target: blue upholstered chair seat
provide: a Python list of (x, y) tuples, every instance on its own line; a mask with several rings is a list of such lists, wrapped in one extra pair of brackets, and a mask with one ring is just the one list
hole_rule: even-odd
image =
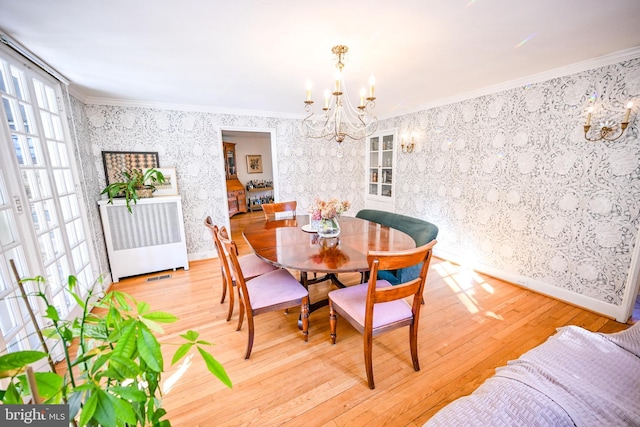
[[(438, 232), (438, 227), (430, 222), (416, 218), (390, 212), (370, 209), (365, 209), (357, 212), (356, 217), (387, 226), (404, 232), (413, 238), (417, 246), (422, 246), (437, 238)], [(421, 265), (419, 264), (414, 266), (395, 270), (391, 270), (379, 271), (377, 278), (380, 280), (385, 280), (394, 285), (412, 280), (419, 276)]]

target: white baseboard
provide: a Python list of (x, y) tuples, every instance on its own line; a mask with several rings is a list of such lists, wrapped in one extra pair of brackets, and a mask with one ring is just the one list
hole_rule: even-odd
[[(628, 319), (624, 315), (624, 307), (618, 306), (564, 289), (554, 285), (527, 277), (510, 273), (485, 265), (473, 265), (472, 268), (476, 271), (533, 291), (562, 301), (588, 310), (616, 320), (621, 323), (625, 323)], [(457, 264), (464, 265), (464, 261), (459, 257), (454, 254), (445, 251), (434, 249), (434, 256)]]
[(206, 252), (202, 252), (190, 253), (188, 255), (188, 260), (191, 261), (201, 260), (204, 259), (217, 258), (218, 256), (216, 251), (204, 251)]

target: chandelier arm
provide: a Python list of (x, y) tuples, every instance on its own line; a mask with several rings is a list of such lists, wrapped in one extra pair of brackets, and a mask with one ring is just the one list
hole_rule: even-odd
[[(314, 115), (314, 111), (311, 111), (309, 115), (308, 115), (303, 119), (303, 123), (307, 121), (309, 119)], [(307, 112), (309, 112), (308, 109)]]
[[(346, 123), (350, 130), (349, 137), (353, 139), (361, 139), (374, 133), (369, 131), (366, 129), (374, 124), (373, 123), (377, 122), (377, 118), (367, 111), (368, 108), (372, 108), (375, 104), (372, 100), (368, 100), (364, 108), (355, 108), (348, 97), (344, 96), (344, 100), (346, 105), (345, 112), (348, 119)], [(357, 126), (353, 124), (358, 122), (362, 124), (362, 126)], [(342, 83), (346, 93), (346, 85)]]
[(363, 117), (365, 115), (359, 115), (357, 118), (360, 123), (362, 123), (363, 127), (366, 127), (366, 123), (364, 122)]

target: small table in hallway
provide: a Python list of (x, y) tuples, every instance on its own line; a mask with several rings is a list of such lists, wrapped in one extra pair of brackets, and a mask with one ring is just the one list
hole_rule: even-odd
[[(367, 259), (367, 251), (397, 251), (415, 248), (415, 242), (409, 235), (396, 229), (358, 218), (344, 216), (340, 218), (340, 236), (333, 239), (320, 239), (317, 234), (303, 231), (302, 227), (309, 223), (309, 216), (301, 215), (296, 218), (261, 222), (249, 224), (243, 231), (243, 235), (248, 244), (259, 257), (276, 266), (300, 271), (301, 283), (308, 289), (308, 285), (330, 279), (338, 287), (344, 286), (337, 278), (337, 273), (358, 272), (363, 273), (369, 270)], [(310, 304), (310, 312), (327, 304), (327, 299)], [(323, 273), (327, 275), (320, 278), (309, 279), (306, 272)]]

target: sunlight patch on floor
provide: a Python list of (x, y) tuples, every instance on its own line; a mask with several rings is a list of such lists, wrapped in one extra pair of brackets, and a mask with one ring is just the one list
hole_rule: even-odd
[(191, 359), (193, 355), (189, 355), (182, 363), (177, 371), (173, 374), (163, 383), (162, 390), (162, 394), (168, 394), (173, 387), (178, 381), (186, 372), (191, 365)]
[(479, 309), (475, 303), (467, 294), (463, 293), (458, 293), (457, 296), (458, 298), (466, 308), (469, 312), (469, 313), (474, 314), (479, 312)]
[(493, 318), (497, 320), (504, 320), (503, 316), (502, 316), (491, 311), (487, 311), (486, 313), (485, 311), (485, 316), (488, 317)]
[(481, 286), (486, 292), (490, 294), (494, 294), (495, 291), (493, 287), (487, 283), (485, 282), (481, 284)]
[(444, 261), (434, 266), (434, 268), (436, 271), (441, 277), (445, 277), (456, 273), (457, 272), (459, 267), (447, 261)]
[[(495, 288), (485, 281), (481, 275), (476, 272), (473, 268), (467, 265), (459, 265), (453, 264), (447, 261), (443, 261), (432, 268), (439, 274), (447, 285), (465, 307), (469, 313), (474, 314), (482, 312), (481, 305), (476, 297), (476, 293), (482, 290), (490, 295), (495, 295)], [(485, 317), (497, 320), (503, 320), (502, 316), (491, 311), (483, 312)]]
[(472, 269), (468, 267), (460, 267), (458, 272), (454, 276), (455, 280), (461, 288), (466, 290), (473, 288), (475, 284), (481, 284), (483, 281), (481, 277)]
[(451, 277), (445, 277), (444, 280), (446, 284), (450, 287), (453, 292), (457, 294), (458, 293), (462, 291), (462, 290), (458, 285), (456, 281)]

